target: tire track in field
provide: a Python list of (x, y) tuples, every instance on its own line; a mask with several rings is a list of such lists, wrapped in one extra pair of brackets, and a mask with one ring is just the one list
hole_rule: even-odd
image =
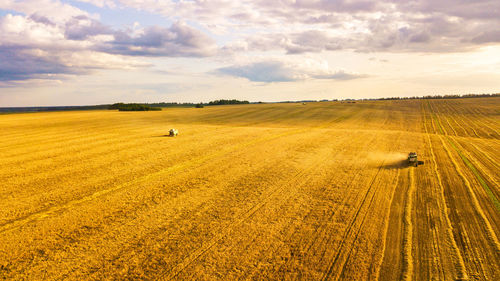
[[(362, 221), (353, 241), (352, 245), (342, 267), (342, 269), (339, 278), (340, 278), (344, 277), (344, 273), (346, 268), (347, 262), (349, 259), (354, 248), (354, 245), (357, 240), (365, 221), (367, 216), (369, 212), (370, 207), (380, 187), (374, 192), (374, 193), (369, 204), (367, 208), (367, 212), (364, 215)], [(388, 231), (384, 231), (382, 239), (382, 246), (381, 251), (382, 253), (380, 261), (376, 264), (378, 264), (377, 269), (379, 272), (381, 263), (382, 263), (386, 245), (385, 243), (385, 239), (387, 232)], [(399, 168), (396, 176), (396, 180), (394, 184), (395, 185), (396, 189), (399, 182), (400, 169)], [(378, 273), (374, 273), (375, 276), (378, 276)], [(389, 210), (390, 212), (390, 207)]]
[[(452, 154), (442, 135), (438, 135), (439, 138), (449, 158), (452, 162), (455, 168), (455, 169), (462, 179), (467, 188), (466, 189), (471, 197), (474, 208), (477, 212), (481, 218), (486, 228), (487, 236), (491, 241), (497, 252), (500, 252), (500, 244), (497, 236), (485, 214), (469, 181), (464, 174), (460, 166), (455, 159)], [(439, 128), (441, 129), (441, 126), (435, 114), (432, 113), (432, 107), (431, 109), (431, 113)], [(457, 149), (452, 143), (448, 137), (447, 139), (460, 156), (464, 155)], [(497, 201), (494, 201), (496, 210), (500, 211)], [(476, 172), (475, 174), (477, 177), (478, 175)], [(465, 162), (464, 158), (461, 159)], [(489, 195), (491, 193), (486, 193)]]
[[(387, 218), (384, 222), (385, 226), (384, 225), (384, 230), (382, 236), (382, 245), (381, 252), (382, 254), (380, 260), (378, 261), (376, 266), (374, 266), (375, 270), (374, 276), (376, 276), (376, 280), (380, 280), (381, 269), (385, 258), (385, 254), (387, 241), (387, 235), (389, 230), (390, 218), (391, 207), (393, 203), (395, 195), (395, 189), (392, 193), (391, 199), (389, 200), (388, 205), (389, 206), (388, 211)], [(400, 173), (401, 175), (401, 169), (398, 169), (397, 172), (395, 185), (396, 189), (398, 188)]]
[[(350, 235), (360, 213), (364, 206), (371, 191), (376, 178), (384, 166), (385, 162), (385, 158), (384, 160), (371, 180), (368, 188), (361, 202), (354, 215), (349, 223), (347, 228), (341, 240), (340, 244), (338, 248), (339, 250), (330, 264), (326, 272), (322, 277), (321, 280), (328, 280), (333, 273), (333, 270), (339, 259), (342, 253), (342, 249), (347, 242)], [(369, 201), (368, 210), (373, 200), (376, 192), (375, 191)], [(357, 237), (357, 234), (351, 245), (349, 253), (351, 252)], [(358, 230), (358, 235), (364, 221), (364, 217)], [(347, 261), (347, 258), (343, 262), (342, 268), (344, 268)], [(341, 271), (340, 274), (333, 279), (337, 280), (342, 272)], [(365, 217), (368, 212), (367, 210)]]
[(39, 211), (18, 219), (0, 225), (0, 233), (21, 227), (29, 223), (37, 221), (58, 213), (63, 211), (69, 208), (83, 203), (92, 201), (109, 193), (114, 192), (139, 183), (147, 181), (155, 177), (167, 175), (176, 172), (204, 163), (213, 159), (243, 148), (282, 137), (309, 131), (311, 129), (298, 129), (264, 137), (258, 138), (229, 148), (220, 150), (214, 153), (199, 157), (193, 160), (186, 161), (169, 167), (154, 173), (149, 174), (131, 181), (102, 190), (96, 192), (78, 199), (74, 200)]
[[(455, 113), (455, 117), (453, 119), (458, 126), (459, 127), (465, 132), (464, 137), (472, 137), (481, 138), (481, 137), (475, 129), (470, 123), (471, 123), (469, 119), (469, 122), (466, 122), (463, 117), (463, 112), (461, 112), (455, 107), (453, 107), (449, 106), (451, 110)], [(466, 127), (473, 132), (474, 136), (472, 136), (466, 128)], [(458, 123), (456, 120), (457, 118), (459, 121)], [(461, 122), (464, 125), (460, 125)], [(457, 106), (457, 104), (454, 105)]]
[[(500, 135), (496, 129), (491, 127), (490, 124), (491, 117), (485, 114), (480, 110), (477, 109), (479, 108), (473, 108), (466, 106), (465, 108), (467, 112), (470, 112), (477, 120), (476, 122), (480, 124), (479, 128), (488, 136), (491, 136), (488, 132), (481, 128), (481, 126), (485, 127), (489, 129), (496, 134), (496, 138)], [(491, 120), (492, 123), (493, 121), (493, 124), (498, 125), (498, 122), (495, 120)], [(466, 122), (469, 123), (471, 122)]]
[[(466, 122), (463, 120), (461, 120), (462, 125), (458, 122), (455, 119), (455, 117), (451, 117), (452, 119), (458, 127), (464, 131), (466, 131), (464, 127), (468, 122)], [(453, 139), (455, 142), (455, 143), (459, 145), (462, 149), (459, 150), (463, 151), (466, 155), (467, 154), (468, 158), (474, 158), (467, 153), (466, 150), (457, 140), (457, 138), (453, 137)], [(475, 144), (469, 143), (477, 150), (479, 150)], [(493, 164), (497, 167), (498, 167), (496, 161), (492, 161)], [(490, 160), (492, 160), (490, 156), (486, 155), (484, 156)], [(456, 115), (458, 119), (458, 111)], [(479, 152), (481, 152), (484, 154), (486, 154), (482, 151)], [(479, 139), (480, 137), (477, 136), (477, 133), (476, 135)], [(482, 173), (485, 174), (486, 176), (486, 173)], [(466, 135), (465, 137), (467, 137)], [(477, 166), (477, 163), (476, 164)]]
[[(496, 250), (500, 252), (500, 244), (498, 239), (494, 231), (481, 206), (469, 181), (463, 173), (459, 165), (451, 153), (448, 147), (443, 139), (443, 137), (439, 136), (442, 144), (446, 151), (448, 156), (452, 162), (456, 170), (462, 179), (465, 184), (470, 195), (472, 199), (473, 204), (476, 210), (479, 214), (483, 221), (486, 227), (488, 236), (491, 238), (493, 243), (496, 248)], [(495, 206), (498, 212), (500, 210), (497, 202)]]
[[(458, 150), (463, 154), (464, 158), (468, 160), (472, 167), (470, 167), (473, 171), (475, 174), (474, 170), (478, 170), (479, 174), (476, 176), (488, 178), (488, 181), (494, 185), (499, 186), (499, 183), (492, 177), (490, 173), (487, 172), (488, 169), (481, 163), (481, 159), (479, 159), (468, 151), (461, 143), (454, 138), (453, 137), (453, 142), (457, 147)], [(464, 160), (468, 166), (470, 165)], [(486, 180), (485, 182), (483, 178), (483, 180), (487, 186)], [(498, 164), (494, 166), (498, 167)], [(489, 186), (488, 184), (488, 188), (489, 190)]]
[[(261, 200), (247, 211), (242, 214), (234, 221), (224, 228), (224, 229), (221, 233), (210, 240), (206, 245), (201, 247), (196, 250), (168, 273), (167, 277), (161, 279), (170, 280), (175, 278), (187, 268), (191, 264), (202, 256), (215, 245), (230, 234), (234, 229), (246, 221), (250, 218), (275, 197), (279, 194), (285, 192), (291, 183), (301, 182), (302, 184), (308, 181), (311, 176), (310, 170), (311, 171), (316, 168), (316, 164), (321, 163), (323, 159), (328, 156), (319, 159), (307, 168), (301, 170), (293, 176), (291, 180), (284, 184), (276, 188), (271, 190), (263, 196)], [(285, 195), (287, 196), (282, 196), (283, 200), (292, 196), (294, 193), (290, 192)]]
[[(444, 192), (444, 187), (440, 173), (439, 174), (436, 158), (430, 137), (427, 127), (427, 118), (425, 108), (422, 103), (422, 108), (424, 119), (424, 123), (425, 133), (427, 137), (427, 141), (429, 145), (433, 167), (434, 175), (435, 173), (440, 189), (440, 198), (442, 205), (445, 209), (441, 209), (446, 222), (447, 227), (446, 231), (448, 236), (449, 241), (451, 242), (451, 246), (456, 258), (456, 264), (454, 265), (458, 272), (457, 280), (464, 280), (468, 279), (468, 277), (463, 257), (460, 252), (455, 238), (453, 234), (453, 227), (447, 211), (447, 205)], [(452, 260), (455, 261), (455, 259)]]
[(489, 160), (492, 165), (497, 169), (500, 169), (500, 165), (498, 165), (498, 161), (497, 161), (494, 159), (487, 153), (480, 148), (475, 144), (471, 142), (468, 143), (482, 155)]
[[(361, 231), (372, 204), (374, 200), (376, 195), (381, 187), (381, 185), (376, 185), (376, 187), (371, 198), (366, 211), (363, 217), (359, 227), (355, 235), (347, 256), (344, 260), (340, 274), (335, 280), (339, 280), (338, 279), (343, 277), (346, 268), (347, 262), (349, 259), (354, 248), (356, 242)], [(381, 264), (383, 260), (383, 256), (385, 247), (385, 240), (383, 237), (382, 242), (383, 243), (382, 250), (382, 259), (381, 259), (379, 264)], [(396, 180), (395, 184), (394, 185), (396, 189), (399, 181), (400, 169), (398, 169)], [(400, 138), (402, 138), (400, 134), (395, 142), (398, 143)], [(385, 160), (384, 160), (381, 165), (379, 169), (383, 167), (385, 162)], [(375, 179), (378, 174), (378, 171), (377, 173), (372, 184), (374, 183)], [(390, 213), (390, 209), (389, 207), (389, 211)]]
[(410, 183), (404, 210), (404, 221), (403, 254), (403, 263), (402, 280), (412, 280), (414, 273), (414, 263), (412, 250), (413, 246), (413, 224), (412, 219), (413, 201), (413, 197), (415, 193), (415, 181), (414, 168), (410, 166), (409, 177), (409, 183)]
[[(498, 183), (493, 179), (490, 177), (489, 173), (485, 172), (485, 169), (478, 161), (474, 156), (468, 153), (467, 149), (466, 149), (459, 143), (455, 137), (452, 137), (451, 140), (453, 142), (452, 146), (456, 145), (457, 146), (457, 151), (459, 151), (459, 154), (463, 152), (465, 159), (463, 159), (465, 163), (469, 166), (469, 162), (473, 162), (471, 166), (474, 166), (469, 168), (476, 174), (475, 170), (477, 169), (481, 171), (484, 176), (489, 178), (491, 183), (492, 182), (496, 184)], [(485, 181), (481, 179), (481, 175), (478, 174), (477, 176), (484, 188), (483, 182), (484, 182)], [(463, 130), (465, 129), (457, 122), (453, 119), (458, 126)], [(493, 163), (498, 167), (498, 165), (494, 161)], [(486, 189), (489, 190), (489, 186), (487, 186)], [(472, 146), (477, 149), (475, 145)], [(461, 158), (463, 158), (462, 156), (461, 154)], [(481, 180), (483, 181), (482, 183)]]
[[(491, 120), (492, 118), (480, 110), (479, 110), (476, 108), (473, 113), (476, 116), (478, 116), (478, 120), (480, 115), (481, 116), (483, 117), (482, 120), (479, 120), (478, 121), (482, 126), (486, 127), (492, 131), (498, 136), (500, 135), (496, 129), (490, 126), (491, 123), (498, 126), (498, 121), (496, 120)], [(470, 110), (468, 106), (467, 108), (469, 110)]]
[[(344, 205), (351, 199), (355, 199), (359, 197), (362, 197), (363, 190), (359, 190), (359, 191), (354, 193), (354, 192), (348, 194), (347, 196), (343, 197), (342, 202), (339, 203), (340, 206)], [(327, 247), (326, 245), (329, 245), (332, 238), (336, 238), (335, 237), (336, 234), (328, 236), (329, 237), (325, 239), (321, 243), (325, 245), (324, 249), (328, 248)], [(360, 176), (361, 178), (361, 172), (353, 177), (347, 188), (350, 188), (352, 185), (352, 183), (357, 181)], [(331, 212), (333, 213), (329, 215), (328, 221), (333, 219), (336, 214), (339, 210), (338, 210)], [(326, 250), (322, 252), (322, 259), (325, 258)], [(326, 227), (324, 227), (322, 232), (320, 233), (327, 233), (327, 231)], [(367, 143), (371, 143), (374, 138), (372, 135), (372, 139)], [(323, 274), (322, 278), (324, 278), (325, 274)], [(366, 195), (368, 193), (365, 193), (365, 197)], [(322, 236), (326, 236), (326, 234)], [(355, 203), (356, 201), (352, 202)]]
[[(486, 191), (496, 207), (500, 212), (500, 204), (495, 194), (491, 190), (488, 184), (483, 178), (483, 176), (487, 177), (492, 182), (496, 184), (496, 180), (495, 180), (487, 173), (482, 165), (478, 163), (476, 158), (469, 154), (467, 150), (457, 141), (455, 137), (449, 136), (447, 139), (455, 150), (457, 151), (464, 162), (475, 175), (478, 180), (483, 187)], [(463, 129), (461, 125), (458, 126)], [(437, 125), (440, 125), (439, 121)], [(480, 169), (480, 172), (476, 171)]]
[[(447, 141), (459, 155), (465, 164), (469, 169), (475, 176), (485, 191), (492, 202), (497, 211), (500, 212), (500, 202), (493, 192), (492, 192), (490, 188), (486, 182), (479, 173), (476, 168), (471, 162), (462, 152), (456, 145), (452, 139), (448, 135), (444, 135)], [(438, 136), (443, 144), (448, 154), (455, 166), (458, 173), (459, 173), (466, 183), (466, 186), (473, 192), (472, 188), (469, 182), (462, 173), (461, 169), (452, 156), (448, 149), (443, 140), (443, 136), (438, 134)], [(440, 131), (443, 132), (443, 129), (439, 119), (439, 116), (434, 113), (430, 106), (431, 114)], [(498, 244), (498, 238), (496, 241)], [(474, 198), (476, 198), (474, 193)]]
[[(446, 107), (449, 113), (450, 118), (454, 123), (456, 126), (462, 130), (464, 138), (465, 137), (470, 136), (470, 135), (463, 125), (462, 127), (457, 121), (459, 113), (460, 114), (457, 110), (447, 103), (446, 102)], [(476, 136), (476, 137), (480, 137), (475, 133), (474, 129), (473, 131)], [(455, 127), (455, 126), (453, 126), (453, 127), (456, 132)]]

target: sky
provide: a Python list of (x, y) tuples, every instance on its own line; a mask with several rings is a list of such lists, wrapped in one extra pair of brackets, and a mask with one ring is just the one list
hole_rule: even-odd
[(206, 102), (217, 99), (236, 99), (254, 101), (306, 100), (419, 96), (441, 94), (500, 93), (500, 0), (398, 0), (380, 1), (358, 0), (127, 0), (0, 0), (0, 107), (105, 104), (120, 102)]

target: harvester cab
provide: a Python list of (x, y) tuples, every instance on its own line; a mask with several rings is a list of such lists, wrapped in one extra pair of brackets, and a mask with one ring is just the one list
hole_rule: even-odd
[(178, 135), (178, 130), (173, 128), (169, 130), (169, 136), (174, 137)]
[(416, 152), (410, 152), (408, 156), (408, 164), (410, 165), (414, 165), (416, 168), (419, 165), (423, 165), (424, 163), (424, 161), (419, 161)]

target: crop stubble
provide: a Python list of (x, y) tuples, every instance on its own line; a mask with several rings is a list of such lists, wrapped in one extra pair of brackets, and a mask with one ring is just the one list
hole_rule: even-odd
[[(494, 280), (500, 278), (499, 221), (498, 199), (499, 165), (499, 98), (480, 99), (383, 101), (349, 103), (327, 102), (302, 104), (273, 104), (207, 107), (203, 109), (166, 109), (160, 112), (91, 111), (2, 115), (0, 122), (0, 278), (37, 280), (44, 279), (147, 279), (180, 280), (204, 279), (399, 280), (446, 280), (467, 279)], [(405, 153), (417, 151), (426, 164), (416, 168), (405, 165)], [(181, 134), (175, 138), (163, 137), (170, 127), (178, 128)]]

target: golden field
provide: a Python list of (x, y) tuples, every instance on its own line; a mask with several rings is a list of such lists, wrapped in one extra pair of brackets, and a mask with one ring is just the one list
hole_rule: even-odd
[[(159, 112), (83, 111), (0, 115), (0, 279), (27, 280), (431, 280), (500, 280), (500, 124), (500, 97), (440, 100), (371, 101), (352, 103), (334, 102), (216, 106), (202, 108), (169, 108)], [(409, 168), (405, 158), (410, 151), (416, 151), (425, 165)], [(179, 129), (179, 137), (165, 137), (171, 127)]]

